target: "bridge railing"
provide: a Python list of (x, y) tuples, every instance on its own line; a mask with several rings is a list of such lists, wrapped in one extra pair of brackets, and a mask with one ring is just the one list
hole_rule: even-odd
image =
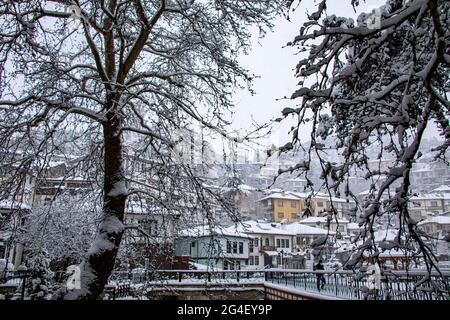
[[(344, 270), (332, 271), (325, 271), (277, 269), (254, 270), (226, 270), (222, 271), (210, 270), (163, 270), (135, 272), (131, 273), (122, 271), (114, 272), (109, 281), (120, 283), (146, 284), (165, 283), (181, 283), (185, 284), (194, 283), (206, 283), (267, 282), (301, 290), (308, 292), (346, 299), (420, 300), (450, 300), (449, 287), (450, 272), (444, 272), (440, 274), (433, 272), (429, 274), (425, 271), (384, 271), (380, 280), (380, 287), (371, 290), (367, 273)], [(324, 285), (321, 281), (318, 287), (319, 277), (324, 278)]]
[[(439, 275), (436, 271), (430, 274), (425, 271), (392, 271), (384, 273), (381, 277), (380, 287), (376, 289), (370, 289), (369, 281), (367, 273), (363, 272), (356, 273), (351, 271), (342, 270), (338, 271), (287, 270), (283, 269), (271, 269), (266, 271), (266, 281), (272, 283), (294, 288), (308, 292), (318, 293), (339, 298), (360, 300), (361, 299), (400, 300), (446, 300), (450, 299), (449, 285), (450, 272), (445, 272)], [(321, 276), (324, 280), (324, 284), (318, 280)]]
[(149, 270), (148, 271), (136, 272), (130, 272), (118, 271), (114, 272), (110, 278), (110, 282), (128, 282), (136, 284), (139, 284), (151, 282), (176, 282), (180, 283), (188, 281), (191, 282), (232, 282), (259, 281), (263, 282), (265, 278), (265, 270), (225, 270), (221, 271), (209, 270), (157, 270), (153, 271)]

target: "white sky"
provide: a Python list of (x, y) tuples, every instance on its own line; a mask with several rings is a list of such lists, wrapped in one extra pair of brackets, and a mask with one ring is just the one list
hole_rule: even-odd
[[(260, 77), (254, 81), (254, 89), (257, 93), (252, 97), (248, 92), (242, 91), (237, 93), (234, 98), (236, 104), (233, 122), (233, 128), (237, 130), (242, 129), (247, 129), (254, 120), (261, 125), (271, 119), (280, 117), (282, 108), (295, 106), (296, 101), (285, 100), (275, 101), (284, 97), (290, 97), (295, 90), (298, 80), (294, 76), (294, 68), (300, 59), (293, 47), (284, 47), (288, 42), (293, 40), (299, 33), (300, 28), (307, 19), (305, 13), (307, 9), (309, 13), (315, 12), (318, 1), (312, 0), (303, 0), (301, 4), (291, 16), (290, 22), (283, 17), (278, 18), (275, 22), (274, 32), (268, 34), (258, 42), (258, 38), (255, 32), (253, 48), (250, 54), (240, 59), (241, 64)], [(368, 0), (360, 5), (355, 14), (350, 0), (333, 0), (328, 2), (327, 13), (338, 16), (351, 17), (356, 21), (356, 17), (362, 12), (370, 12), (384, 4), (386, 0)], [(287, 121), (283, 121), (269, 140), (277, 145), (281, 145), (287, 142), (287, 134), (292, 124)], [(307, 129), (299, 135), (303, 139), (307, 139), (310, 134)]]

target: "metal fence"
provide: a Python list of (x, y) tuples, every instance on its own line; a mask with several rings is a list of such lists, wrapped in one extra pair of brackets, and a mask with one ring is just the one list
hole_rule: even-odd
[[(322, 271), (275, 269), (265, 270), (229, 270), (221, 271), (199, 270), (142, 270), (137, 272), (119, 271), (113, 272), (105, 289), (111, 299), (127, 296), (131, 293), (133, 285), (142, 284), (149, 286), (155, 283), (221, 283), (244, 282), (272, 283), (307, 292), (345, 299), (360, 300), (364, 299), (385, 300), (450, 300), (449, 284), (450, 272), (443, 272), (439, 274), (435, 272), (429, 273), (425, 271), (394, 271), (384, 272), (381, 278), (381, 286), (377, 289), (369, 289), (368, 275), (362, 272), (342, 271)], [(30, 276), (30, 271), (8, 271), (0, 273), (0, 286), (1, 292), (7, 292), (10, 298), (25, 300), (25, 288)], [(54, 272), (54, 283), (62, 283), (65, 279), (64, 272)], [(320, 277), (324, 278), (324, 284), (318, 283)]]
[[(322, 271), (300, 270), (270, 270), (266, 270), (266, 281), (272, 283), (277, 284), (311, 293), (317, 293), (328, 296), (346, 299), (361, 300), (365, 299), (382, 300), (450, 300), (449, 283), (450, 272), (440, 274), (434, 272), (430, 274), (425, 271), (413, 271), (409, 272), (401, 271), (391, 271), (382, 275), (381, 280), (380, 287), (376, 289), (369, 289), (368, 276), (366, 273), (357, 273), (350, 271)], [(318, 280), (321, 276), (324, 280), (324, 284)]]
[(117, 271), (113, 272), (109, 280), (114, 283), (129, 282), (134, 284), (138, 284), (156, 281), (165, 282), (180, 282), (197, 280), (196, 281), (212, 282), (229, 281), (235, 282), (252, 281), (264, 281), (265, 275), (265, 270), (231, 270), (217, 271), (195, 270), (147, 270), (140, 272), (135, 272)]
[(29, 273), (28, 269), (21, 271), (2, 271), (0, 274), (0, 292), (6, 297), (19, 299), (24, 300), (25, 296), (25, 290)]

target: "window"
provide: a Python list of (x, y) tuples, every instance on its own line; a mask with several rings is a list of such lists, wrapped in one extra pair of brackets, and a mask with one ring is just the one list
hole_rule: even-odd
[(4, 259), (6, 255), (6, 246), (2, 245), (1, 243), (0, 246), (0, 259)]
[(239, 242), (239, 254), (243, 254), (243, 242)]
[(290, 247), (290, 243), (289, 239), (277, 239), (277, 247), (280, 248), (288, 248)]
[(231, 242), (227, 240), (227, 245), (226, 243), (227, 249), (227, 253), (231, 253), (232, 251), (231, 247), (232, 248)]
[(291, 200), (291, 208), (297, 208), (297, 201), (295, 200)]
[(285, 218), (284, 217), (284, 213), (283, 212), (279, 212), (278, 214), (278, 218), (281, 219)]
[(265, 238), (265, 246), (269, 246), (270, 245), (269, 240), (269, 238)]
[(147, 220), (142, 223), (142, 228), (149, 234), (154, 236), (158, 234), (157, 225), (157, 221), (153, 220)]
[(259, 256), (254, 256), (254, 265), (259, 265)]
[(325, 204), (321, 201), (317, 202), (317, 204), (318, 207), (323, 207), (324, 205)]
[(249, 242), (249, 251), (251, 254), (254, 250), (254, 244), (252, 238)]
[(44, 199), (44, 206), (47, 206), (51, 204), (52, 200), (51, 198), (47, 197)]
[(278, 205), (279, 207), (283, 207), (283, 200), (279, 199), (278, 201)]
[(235, 255), (238, 251), (238, 244), (235, 240), (233, 243), (233, 252)]
[(437, 207), (438, 206), (438, 202), (436, 201), (431, 201), (431, 207)]
[(192, 248), (195, 248), (196, 246), (196, 242), (192, 242), (191, 245)]
[(224, 260), (223, 264), (223, 268), (224, 270), (228, 270), (229, 266), (228, 268), (228, 261)]
[(249, 256), (249, 265), (254, 265), (254, 257), (253, 256)]

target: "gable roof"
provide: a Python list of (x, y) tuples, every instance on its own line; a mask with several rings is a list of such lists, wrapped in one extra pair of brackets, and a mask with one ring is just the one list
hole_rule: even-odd
[(272, 224), (268, 223), (263, 223), (255, 221), (251, 220), (253, 221), (247, 221), (240, 223), (236, 226), (236, 229), (240, 232), (251, 234), (266, 234), (279, 235), (294, 236), (295, 234), (293, 232), (276, 227), (272, 226)]
[(450, 192), (450, 186), (448, 185), (441, 185), (441, 186), (432, 190), (432, 192)]
[(444, 216), (440, 215), (442, 216), (434, 216), (426, 219), (418, 223), (420, 225), (431, 223), (446, 225), (450, 224), (450, 217)]
[(336, 232), (330, 230), (330, 231), (320, 228), (314, 227), (299, 223), (294, 223), (286, 225), (285, 226), (285, 230), (289, 231), (296, 234), (297, 235), (328, 235), (326, 234), (334, 235), (335, 233)]
[[(325, 216), (321, 217), (309, 217), (298, 222), (301, 223), (327, 223), (327, 217)], [(338, 223), (349, 223), (349, 221), (347, 219), (343, 218), (339, 218), (337, 219)], [(335, 222), (337, 221), (333, 218), (331, 221), (331, 223)]]
[(212, 236), (218, 237), (223, 236), (228, 237), (251, 238), (250, 236), (240, 231), (236, 228), (232, 227), (223, 228), (225, 227), (216, 226), (212, 227), (208, 225), (203, 225), (187, 229), (182, 230), (179, 232), (179, 236), (184, 237), (214, 237)]

